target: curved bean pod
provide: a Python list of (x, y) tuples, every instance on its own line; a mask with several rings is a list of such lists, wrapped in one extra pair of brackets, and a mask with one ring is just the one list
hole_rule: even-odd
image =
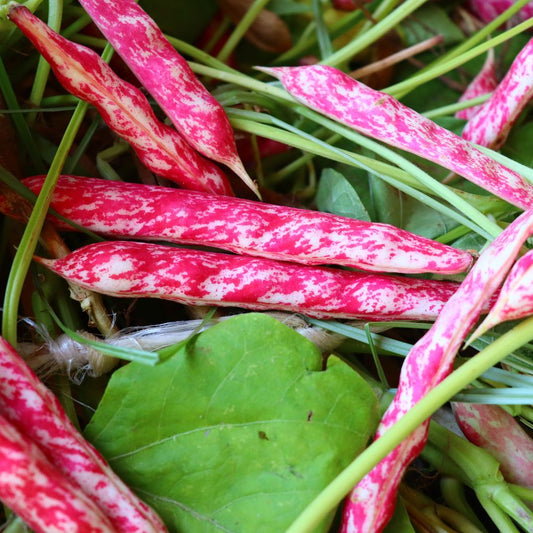
[(515, 263), (503, 285), (496, 303), (492, 307), (489, 313), (473, 334), (469, 340), (470, 343), (491, 328), (502, 322), (510, 320), (516, 320), (527, 316), (533, 313), (533, 250), (530, 250)]
[[(496, 75), (496, 67), (494, 53), (494, 49), (489, 49), (486, 59), (479, 73), (475, 76), (459, 99), (459, 102), (472, 99), (492, 92), (497, 87), (498, 83)], [(455, 117), (462, 119), (469, 120), (482, 108), (483, 104), (464, 109), (456, 113)]]
[[(482, 254), (459, 288), (446, 304), (429, 331), (413, 346), (403, 364), (397, 393), (380, 422), (375, 438), (378, 438), (451, 372), (454, 358), (470, 328), (474, 325), (482, 310), (502, 281), (511, 266), (523, 243), (533, 231), (533, 209), (524, 213), (505, 229)], [(370, 531), (378, 533), (383, 530), (394, 511), (396, 496), (401, 479), (409, 463), (420, 453), (426, 442), (429, 422), (420, 426), (388, 455), (359, 482), (346, 500), (341, 531), (345, 533), (366, 533)]]
[(257, 193), (256, 186), (245, 170), (238, 155), (232, 129), (224, 109), (199, 81), (184, 58), (175, 50), (149, 15), (133, 0), (81, 0), (80, 3), (106, 38), (167, 115), (176, 128), (194, 148), (207, 157), (226, 165), (234, 171), (251, 189)]
[[(473, 258), (468, 252), (456, 249), (385, 224), (371, 223), (314, 211), (273, 205), (259, 202), (162, 187), (69, 176), (60, 176), (50, 205), (60, 214), (93, 231), (116, 237), (131, 237), (187, 244), (198, 244), (216, 247), (238, 253), (306, 264), (332, 264), (354, 267), (372, 271), (409, 273), (433, 272), (452, 274), (468, 270)], [(24, 184), (37, 194), (45, 178), (32, 177), (24, 180)], [(56, 221), (64, 229), (69, 227)]]
[(160, 122), (154, 114), (147, 99), (138, 89), (118, 77), (104, 61), (92, 50), (67, 40), (52, 30), (24, 6), (14, 4), (9, 11), (9, 19), (19, 27), (49, 63), (59, 81), (72, 94), (96, 107), (109, 127), (129, 143), (146, 166), (155, 173), (174, 181), (187, 188), (225, 195), (233, 195), (229, 182), (223, 172), (213, 163), (197, 154), (176, 130)]
[(449, 169), (522, 209), (533, 208), (533, 187), (519, 174), (488, 157), (464, 139), (424, 117), (387, 94), (371, 89), (335, 68), (323, 65), (312, 65), (300, 67), (280, 67), (272, 68), (260, 67), (261, 70), (279, 79), (291, 95), (306, 106), (322, 114), (380, 141), (415, 154)]
[(35, 442), (22, 433), (15, 425), (0, 414), (0, 499), (19, 516), (37, 533), (114, 533), (118, 532), (98, 506), (55, 468)]
[(533, 440), (520, 425), (514, 417), (498, 405), (475, 404), (454, 402), (452, 404), (455, 417), (459, 426), (469, 441), (489, 452), (500, 464), (500, 468), (505, 478), (509, 482), (533, 489)]
[[(80, 488), (79, 492), (83, 493), (98, 505), (100, 509), (106, 513), (114, 526), (111, 530), (126, 533), (165, 533), (166, 528), (156, 513), (136, 496), (132, 492), (111, 469), (99, 453), (83, 437), (71, 423), (58, 400), (46, 386), (42, 383), (19, 355), (4, 339), (0, 338), (0, 372), (2, 376), (2, 387), (0, 387), (0, 413), (17, 426), (45, 452), (53, 464), (55, 470)], [(67, 528), (60, 531), (76, 531)]]
[(516, 57), (507, 73), (488, 100), (482, 105), (480, 109), (467, 123), (462, 133), (463, 138), (475, 143), (495, 149), (500, 148), (504, 143), (514, 123), (528, 102), (533, 96), (533, 38), (524, 47)]
[(248, 309), (261, 310), (275, 309), (302, 313), (317, 318), (346, 318), (366, 320), (434, 320), (457, 288), (458, 283), (407, 278), (298, 265), (266, 259), (176, 248), (148, 243), (112, 241), (89, 245), (75, 251), (64, 258), (53, 260), (36, 257), (37, 261), (66, 279), (94, 291), (118, 297), (155, 297), (192, 305), (236, 306)]

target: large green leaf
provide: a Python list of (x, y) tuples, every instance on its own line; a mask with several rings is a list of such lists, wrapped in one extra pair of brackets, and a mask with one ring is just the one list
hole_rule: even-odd
[(377, 401), (368, 384), (352, 369), (335, 357), (330, 357), (324, 372), (322, 354), (309, 341), (271, 317), (250, 312), (228, 320), (202, 333), (170, 359), (153, 368), (132, 363), (114, 373), (100, 405), (86, 431), (86, 435), (108, 459), (117, 473), (162, 515), (171, 531), (282, 532), (323, 487), (364, 448), (377, 423)]

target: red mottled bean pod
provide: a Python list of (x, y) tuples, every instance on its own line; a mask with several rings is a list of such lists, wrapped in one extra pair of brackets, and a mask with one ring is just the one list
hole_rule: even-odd
[(313, 65), (300, 67), (260, 68), (279, 79), (290, 94), (305, 105), (364, 134), (427, 159), (451, 170), (511, 203), (524, 209), (533, 208), (533, 187), (516, 172), (498, 163), (465, 140), (414, 111), (387, 94), (371, 89), (335, 68), (323, 65)]
[[(468, 5), (472, 12), (476, 14), (483, 22), (490, 22), (513, 5), (514, 0), (469, 0)], [(529, 2), (523, 7), (515, 17), (519, 20), (525, 20), (533, 16), (533, 2)]]
[(533, 313), (533, 250), (530, 250), (515, 263), (503, 285), (496, 303), (492, 307), (489, 313), (473, 334), (469, 342), (470, 342), (501, 322), (523, 318)]
[[(69, 219), (93, 231), (116, 237), (132, 237), (188, 244), (199, 244), (222, 248), (233, 252), (306, 264), (333, 264), (373, 271), (410, 273), (433, 272), (452, 274), (467, 270), (473, 261), (470, 254), (385, 224), (371, 223), (314, 211), (279, 206), (229, 197), (216, 197), (206, 194), (162, 187), (69, 176), (60, 176), (51, 203), (52, 208)], [(45, 178), (34, 177), (24, 180), (24, 184), (37, 194)]]
[[(433, 388), (448, 375), (452, 368), (454, 358), (468, 332), (479, 317), (483, 307), (500, 284), (511, 266), (523, 243), (533, 231), (533, 209), (521, 215), (496, 238), (480, 257), (457, 291), (446, 304), (429, 331), (413, 346), (404, 362), (396, 395), (383, 417), (376, 434), (377, 439)], [(428, 421), (420, 426), (360, 481), (346, 500), (342, 529), (343, 533), (381, 532), (394, 512), (397, 491), (402, 477), (408, 465), (421, 451), (427, 439)]]
[(489, 100), (482, 105), (480, 109), (467, 123), (462, 133), (463, 138), (478, 144), (496, 149), (502, 146), (506, 139), (512, 126), (526, 105), (533, 95), (533, 39), (528, 42), (515, 59), (506, 75), (494, 91)]
[(113, 533), (117, 532), (109, 520), (93, 501), (80, 491), (79, 487), (67, 480), (48, 459), (36, 443), (19, 431), (16, 426), (0, 414), (0, 499), (22, 518), (36, 533)]
[(81, 4), (106, 38), (167, 115), (174, 125), (194, 148), (207, 157), (226, 165), (234, 171), (252, 190), (256, 191), (256, 187), (244, 168), (238, 155), (232, 129), (224, 109), (199, 81), (184, 58), (175, 50), (149, 15), (133, 0), (80, 0)]
[[(465, 91), (460, 98), (459, 102), (472, 99), (492, 92), (497, 87), (498, 83), (496, 76), (496, 67), (494, 53), (493, 49), (490, 49), (487, 55), (487, 57), (480, 71), (479, 72), (470, 83)], [(467, 120), (472, 118), (482, 107), (482, 105), (479, 105), (464, 109), (456, 113), (456, 117)]]
[(497, 459), (506, 481), (533, 489), (533, 440), (520, 425), (514, 417), (498, 405), (489, 405), (452, 402), (455, 417), (459, 426), (470, 442), (484, 449)]
[(155, 297), (193, 305), (237, 306), (248, 309), (261, 310), (275, 309), (302, 313), (319, 318), (346, 318), (366, 320), (434, 320), (458, 286), (456, 283), (391, 276), (298, 265), (266, 259), (182, 249), (147, 243), (114, 241), (89, 245), (73, 252), (64, 258), (54, 260), (35, 258), (40, 262), (64, 278), (91, 290), (118, 297)]
[(231, 187), (224, 173), (212, 162), (199, 156), (181, 136), (176, 130), (160, 122), (154, 114), (146, 97), (134, 86), (120, 79), (102, 59), (92, 50), (67, 40), (52, 30), (25, 7), (15, 4), (9, 11), (9, 17), (24, 33), (50, 64), (57, 78), (67, 90), (77, 97), (94, 105), (110, 127), (130, 144), (144, 164), (155, 173), (177, 182), (184, 187), (219, 194), (232, 194)]
[[(55, 469), (77, 486), (106, 513), (113, 524), (113, 529), (125, 533), (162, 533), (166, 531), (165, 526), (153, 510), (137, 498), (112, 470), (102, 457), (83, 437), (71, 423), (58, 400), (38, 378), (17, 353), (4, 339), (0, 338), (0, 372), (2, 376), (2, 385), (0, 389), (0, 413), (15, 424), (47, 454)], [(67, 528), (60, 531), (75, 531)]]

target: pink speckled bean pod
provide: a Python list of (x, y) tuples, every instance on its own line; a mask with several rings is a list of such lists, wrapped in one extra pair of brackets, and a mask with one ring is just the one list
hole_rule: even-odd
[(133, 0), (80, 0), (81, 4), (106, 38), (167, 115), (177, 129), (193, 147), (205, 156), (228, 166), (253, 190), (257, 192), (256, 186), (246, 172), (238, 155), (232, 129), (224, 109), (199, 81), (184, 58), (175, 50), (149, 15)]
[(470, 442), (488, 451), (500, 464), (500, 469), (504, 476), (506, 481), (533, 489), (533, 440), (520, 425), (515, 418), (498, 405), (475, 404), (454, 402), (452, 404), (456, 420), (461, 429)]
[[(0, 338), (0, 371), (2, 378), (0, 389), (0, 414), (16, 425), (30, 439), (37, 443), (53, 464), (55, 469), (72, 482), (108, 516), (113, 525), (112, 531), (118, 531), (124, 533), (162, 533), (166, 531), (165, 526), (153, 510), (137, 498), (112, 470), (102, 457), (83, 437), (71, 423), (58, 400), (38, 378), (17, 353), (4, 339)], [(72, 531), (68, 528), (61, 531)]]
[[(471, 11), (479, 17), (483, 22), (490, 22), (513, 5), (514, 0), (469, 0), (468, 5)], [(528, 2), (519, 12), (516, 16), (520, 21), (525, 20), (533, 16), (533, 2)]]
[[(496, 238), (480, 257), (457, 291), (445, 305), (432, 327), (412, 348), (403, 364), (398, 390), (392, 402), (383, 417), (376, 434), (378, 438), (452, 371), (453, 360), (467, 333), (479, 317), (481, 310), (501, 283), (523, 243), (533, 231), (533, 209), (521, 215)], [(397, 490), (408, 464), (420, 453), (427, 439), (428, 423), (426, 422), (397, 447), (366, 476), (357, 485), (346, 500), (341, 532), (346, 533), (365, 533), (382, 531), (394, 511)]]
[(434, 320), (446, 302), (458, 288), (458, 283), (417, 279), (298, 265), (267, 259), (183, 249), (147, 243), (114, 241), (88, 245), (59, 260), (35, 259), (66, 279), (94, 291), (118, 297), (154, 297), (171, 300), (190, 305), (234, 306), (257, 310), (282, 310), (301, 313), (318, 318), (346, 318), (366, 320)]
[(533, 39), (531, 39), (516, 57), (506, 75), (494, 91), (489, 100), (482, 105), (480, 109), (467, 123), (462, 133), (463, 138), (475, 143), (495, 149), (501, 147), (505, 141), (515, 121), (533, 95)]
[[(459, 102), (472, 99), (492, 92), (497, 87), (498, 83), (496, 72), (496, 67), (495, 63), (494, 50), (490, 48), (485, 61), (480, 71), (472, 80), (465, 91), (459, 99)], [(476, 106), (464, 109), (456, 113), (456, 117), (465, 120), (469, 120), (482, 108), (482, 104)]]
[(109, 127), (129, 143), (146, 166), (155, 173), (177, 182), (184, 187), (219, 194), (232, 195), (231, 187), (224, 173), (212, 162), (199, 156), (181, 136), (176, 130), (160, 122), (154, 114), (147, 99), (137, 88), (119, 78), (103, 60), (92, 50), (67, 40), (52, 30), (25, 7), (15, 4), (9, 11), (9, 19), (19, 27), (50, 64), (57, 78), (67, 90), (77, 97), (90, 103), (96, 107)]
[(24, 434), (12, 423), (0, 414), (0, 499), (7, 505), (37, 533), (116, 533), (117, 531), (95, 503), (89, 498), (74, 484), (64, 477), (48, 459), (38, 445)]
[(335, 68), (323, 65), (313, 65), (301, 67), (260, 68), (280, 80), (289, 93), (302, 103), (318, 112), (380, 141), (418, 155), (451, 170), (511, 203), (524, 209), (533, 207), (533, 187), (523, 179), (521, 175), (496, 162), (463, 139), (412, 110), (387, 94), (379, 92), (368, 87)]
[[(238, 253), (306, 264), (331, 264), (354, 267), (372, 271), (410, 273), (435, 272), (450, 274), (467, 270), (473, 261), (470, 254), (385, 224), (371, 223), (314, 211), (279, 206), (229, 197), (214, 197), (208, 194), (161, 187), (70, 176), (60, 176), (50, 206), (60, 214), (93, 231), (116, 237), (134, 237), (142, 239), (163, 240), (176, 243), (212, 246)], [(37, 194), (40, 190), (44, 177), (32, 177), (24, 180), (24, 184)]]
[(473, 334), (469, 341), (470, 342), (501, 322), (523, 318), (533, 313), (533, 250), (530, 250), (515, 263), (504, 283), (498, 298), (485, 319), (479, 326)]

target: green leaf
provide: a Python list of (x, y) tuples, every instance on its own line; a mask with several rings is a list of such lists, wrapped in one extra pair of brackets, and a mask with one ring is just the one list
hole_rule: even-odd
[(114, 373), (100, 405), (86, 430), (86, 435), (106, 457), (115, 471), (162, 515), (170, 531), (280, 532), (285, 530), (314, 497), (364, 448), (377, 423), (377, 400), (366, 382), (338, 358), (330, 357), (324, 372), (322, 356), (314, 345), (294, 331), (267, 315), (248, 313), (228, 320), (202, 333), (170, 359), (153, 368), (132, 363)]
[(359, 196), (354, 188), (346, 178), (342, 174), (332, 168), (327, 168), (322, 171), (318, 188), (315, 200), (318, 208), (321, 211), (366, 221), (370, 221), (369, 215)]
[(465, 36), (449, 17), (445, 10), (434, 4), (422, 6), (412, 17), (411, 17), (404, 22), (401, 26), (405, 36), (407, 47), (437, 35), (442, 35), (446, 44), (454, 44), (463, 40)]
[(385, 528), (383, 533), (415, 533), (415, 530), (412, 525), (408, 514), (406, 509), (401, 499), (398, 499), (393, 516)]
[(526, 122), (513, 129), (504, 146), (503, 153), (509, 157), (529, 167), (533, 166), (533, 152), (531, 149), (531, 140), (533, 133), (533, 122)]

